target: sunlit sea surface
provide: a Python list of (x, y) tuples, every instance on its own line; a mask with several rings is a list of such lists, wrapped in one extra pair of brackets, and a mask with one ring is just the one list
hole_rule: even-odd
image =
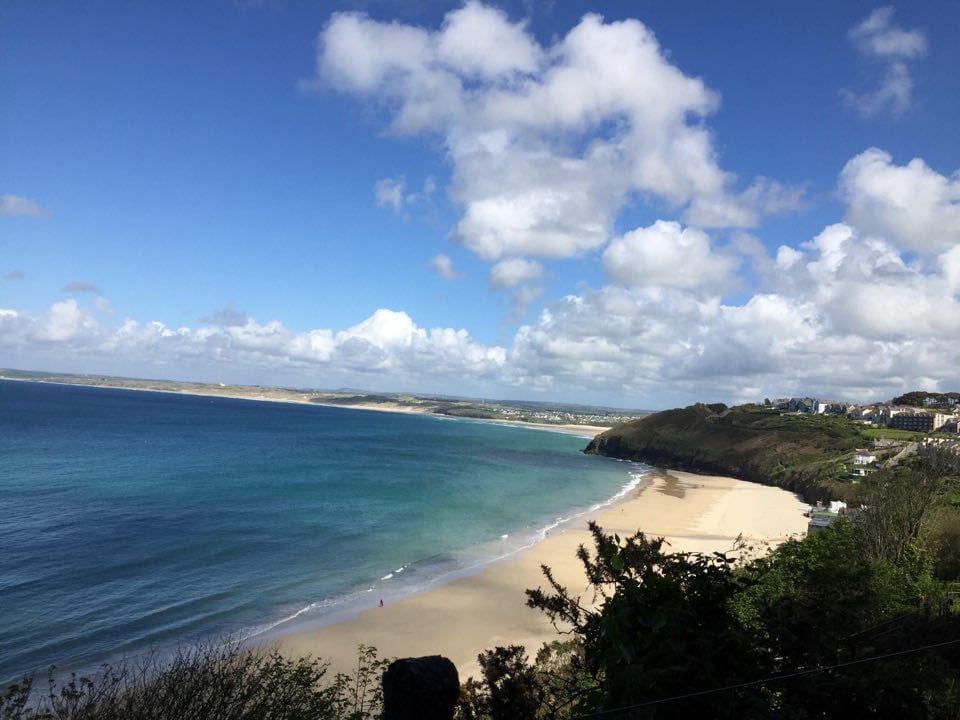
[(92, 668), (99, 662), (212, 636), (266, 637), (332, 618), (461, 575), (528, 545), (559, 523), (626, 491), (642, 479), (646, 467), (581, 454), (586, 438), (491, 423), (324, 407), (0, 380), (0, 683), (55, 665), (64, 668)]

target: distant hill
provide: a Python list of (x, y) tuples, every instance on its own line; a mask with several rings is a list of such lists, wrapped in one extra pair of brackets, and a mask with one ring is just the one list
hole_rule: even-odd
[(893, 399), (892, 404), (897, 405), (920, 407), (928, 406), (941, 407), (947, 407), (960, 403), (960, 392), (949, 392), (943, 393), (920, 391), (913, 391), (904, 394)]
[(809, 500), (824, 499), (835, 495), (839, 484), (835, 480), (845, 473), (853, 450), (868, 443), (857, 426), (845, 418), (816, 415), (781, 415), (753, 404), (731, 408), (722, 405), (696, 404), (685, 408), (662, 411), (615, 427), (597, 436), (585, 449), (586, 453), (640, 461), (663, 467), (731, 476), (759, 483), (778, 486), (800, 493)]

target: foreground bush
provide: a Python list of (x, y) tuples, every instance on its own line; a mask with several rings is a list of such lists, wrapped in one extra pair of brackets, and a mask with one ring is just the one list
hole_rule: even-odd
[(363, 720), (380, 716), (382, 708), (380, 676), (387, 662), (377, 658), (375, 649), (361, 646), (356, 670), (352, 675), (339, 674), (328, 678), (328, 664), (311, 658), (292, 660), (274, 652), (250, 652), (235, 644), (210, 645), (178, 652), (172, 660), (161, 661), (154, 657), (134, 663), (106, 665), (93, 677), (72, 676), (60, 684), (51, 670), (46, 693), (42, 695), (31, 676), (8, 688), (0, 698), (0, 720), (263, 720)]
[(578, 552), (592, 590), (585, 601), (557, 583), (549, 569), (544, 567), (548, 589), (528, 590), (528, 604), (543, 611), (573, 639), (543, 650), (531, 665), (521, 647), (496, 648), (479, 656), (483, 679), (468, 681), (463, 688), (459, 716), (464, 720), (560, 720), (598, 716), (611, 719), (764, 718), (813, 719), (869, 717), (898, 719), (960, 718), (960, 617), (942, 595), (920, 550), (891, 553), (892, 559), (877, 559), (866, 535), (870, 523), (839, 522), (827, 532), (784, 544), (770, 555), (738, 564), (726, 555), (668, 552), (662, 539), (650, 539), (639, 533), (626, 539), (608, 535), (591, 522), (594, 549)]

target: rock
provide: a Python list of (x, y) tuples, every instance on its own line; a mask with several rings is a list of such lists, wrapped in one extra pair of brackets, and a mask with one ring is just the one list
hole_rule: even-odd
[(391, 663), (383, 675), (384, 720), (452, 720), (459, 693), (459, 678), (455, 665), (448, 659), (438, 655), (425, 657), (400, 659)]

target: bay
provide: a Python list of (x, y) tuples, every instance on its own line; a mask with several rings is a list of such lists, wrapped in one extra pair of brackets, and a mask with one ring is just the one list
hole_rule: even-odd
[(326, 622), (340, 614), (442, 582), (530, 544), (561, 521), (605, 501), (636, 482), (642, 468), (580, 453), (584, 437), (491, 423), (316, 406), (0, 380), (0, 683), (49, 667), (84, 668), (106, 660), (212, 636), (268, 637), (295, 625)]

